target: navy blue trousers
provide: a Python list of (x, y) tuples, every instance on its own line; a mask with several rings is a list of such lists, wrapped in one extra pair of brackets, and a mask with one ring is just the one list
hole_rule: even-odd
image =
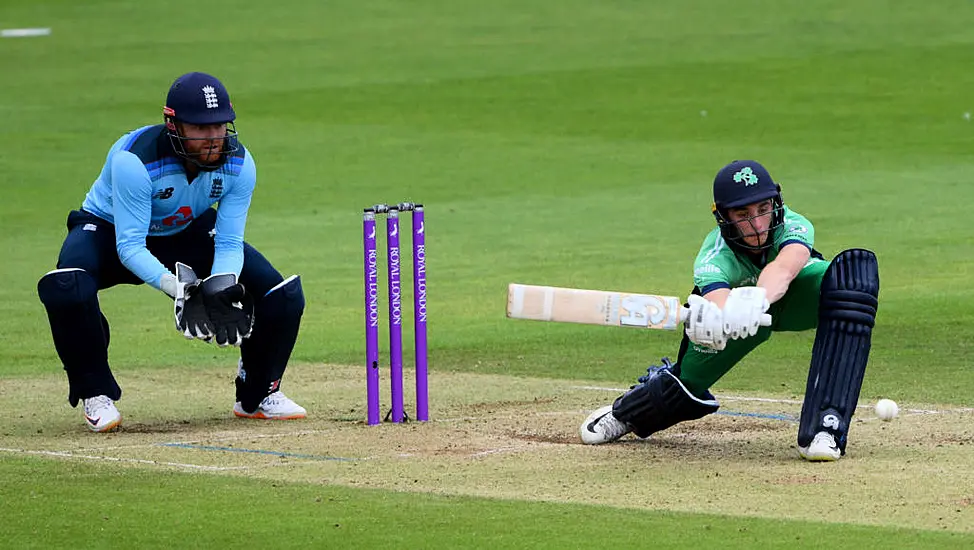
[[(100, 313), (78, 317), (74, 320), (55, 317), (66, 315), (47, 305), (54, 340), (69, 380), (69, 401), (74, 407), (78, 400), (105, 394), (117, 400), (121, 397), (121, 390), (111, 372), (107, 358), (109, 339), (108, 320)], [(68, 234), (62, 246), (57, 263), (58, 269), (78, 268), (83, 270), (94, 279), (98, 291), (122, 284), (140, 285), (144, 282), (123, 265), (116, 252), (115, 229), (113, 225), (83, 210), (70, 212), (67, 220)], [(191, 222), (188, 227), (176, 235), (161, 237), (146, 237), (147, 249), (174, 273), (176, 261), (190, 265), (201, 279), (209, 276), (212, 265), (214, 249), (212, 233), (216, 220), (216, 210), (210, 209)], [(249, 244), (244, 243), (244, 260), (239, 280), (255, 300), (255, 310), (259, 310), (262, 298), (284, 279), (265, 257)], [(246, 339), (240, 349), (248, 380), (263, 387), (269, 378), (280, 379), (284, 365), (274, 368), (274, 373), (263, 373), (261, 364), (248, 365), (248, 356), (261, 356), (261, 350), (247, 349), (260, 346), (263, 339), (257, 335), (260, 328), (258, 323), (251, 338)], [(97, 338), (78, 338), (78, 334), (104, 334), (104, 342)], [(72, 327), (70, 322), (97, 325), (100, 319), (101, 327)], [(238, 380), (238, 397), (242, 390)], [(67, 325), (71, 330), (58, 329)]]

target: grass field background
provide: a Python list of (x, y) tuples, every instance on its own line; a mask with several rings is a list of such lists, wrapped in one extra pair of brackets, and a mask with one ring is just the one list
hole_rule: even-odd
[[(786, 203), (816, 224), (816, 247), (828, 256), (848, 247), (867, 247), (879, 255), (882, 300), (862, 397), (974, 407), (971, 355), (974, 336), (974, 245), (968, 219), (974, 157), (971, 96), (974, 5), (957, 0), (920, 4), (899, 1), (725, 2), (546, 1), (276, 2), (143, 3), (6, 0), (0, 7), (0, 27), (52, 27), (49, 38), (0, 39), (0, 166), (6, 197), (0, 204), (3, 285), (0, 289), (0, 396), (16, 400), (18, 384), (61, 371), (34, 285), (55, 263), (68, 210), (78, 207), (116, 138), (134, 127), (158, 122), (168, 86), (177, 75), (198, 69), (220, 76), (233, 97), (241, 140), (255, 155), (259, 178), (246, 236), (283, 274), (301, 273), (308, 303), (291, 368), (314, 370), (363, 361), (360, 208), (373, 203), (411, 199), (427, 204), (431, 372), (494, 373), (627, 384), (650, 362), (677, 352), (678, 335), (510, 321), (504, 318), (506, 284), (513, 282), (682, 294), (691, 288), (692, 259), (712, 224), (710, 188), (715, 171), (734, 158), (758, 158), (782, 184)], [(591, 546), (613, 540), (635, 546), (644, 533), (694, 533), (671, 544), (747, 532), (739, 547), (777, 546), (794, 533), (824, 533), (859, 546), (892, 537), (906, 548), (972, 543), (922, 531), (904, 537), (885, 528), (822, 525), (573, 506), (392, 494), (282, 481), (271, 492), (263, 482), (200, 475), (164, 474), (0, 455), (4, 479), (1, 511), (45, 526), (44, 537), (0, 526), (22, 546), (65, 546), (80, 539), (92, 546), (125, 546), (150, 521), (161, 495), (191, 507), (206, 545), (219, 543), (218, 527), (256, 518), (222, 503), (282, 494), (273, 515), (282, 529), (264, 534), (283, 545), (314, 545), (345, 508), (388, 519), (341, 532), (344, 546), (391, 546), (410, 533), (406, 546), (427, 546), (423, 533), (445, 546)], [(237, 362), (232, 352), (185, 342), (171, 327), (171, 301), (144, 286), (104, 292), (100, 302), (112, 325), (111, 362), (124, 390), (126, 373), (179, 367), (187, 374), (171, 384), (173, 400), (194, 375)], [(718, 383), (715, 391), (802, 395), (813, 333), (777, 335)], [(112, 540), (84, 538), (90, 518), (121, 505)], [(323, 515), (308, 512), (305, 499), (335, 492), (344, 504)], [(416, 517), (441, 518), (421, 529), (406, 527)], [(49, 400), (64, 402), (66, 386)], [(126, 499), (112, 491), (130, 485)]]

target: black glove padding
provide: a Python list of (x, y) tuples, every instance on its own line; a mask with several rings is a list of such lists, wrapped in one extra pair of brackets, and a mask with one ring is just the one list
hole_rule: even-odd
[(200, 280), (190, 266), (176, 262), (176, 275), (177, 283), (174, 310), (176, 328), (188, 339), (196, 338), (208, 341), (213, 337), (213, 327), (208, 317), (202, 294), (199, 288)]
[(236, 282), (236, 274), (216, 274), (204, 279), (201, 284), (202, 295), (208, 317), (212, 325), (214, 337), (218, 345), (222, 347), (229, 345), (238, 346), (242, 344), (243, 339), (249, 337), (252, 330), (254, 319), (254, 303), (252, 297), (246, 293), (243, 285)]

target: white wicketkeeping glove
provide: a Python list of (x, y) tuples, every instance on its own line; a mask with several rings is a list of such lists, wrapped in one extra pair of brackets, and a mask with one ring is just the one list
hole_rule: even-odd
[(726, 336), (731, 339), (739, 339), (755, 335), (761, 325), (770, 325), (769, 316), (764, 314), (771, 305), (766, 297), (766, 288), (752, 286), (735, 288), (731, 290), (723, 308), (723, 330)]
[(176, 328), (188, 339), (199, 339), (209, 342), (214, 336), (214, 327), (209, 318), (201, 291), (201, 281), (189, 265), (176, 262), (176, 281), (174, 301), (174, 315)]
[(698, 295), (690, 295), (688, 299), (689, 313), (685, 323), (686, 327), (685, 331), (691, 342), (716, 350), (723, 350), (726, 345), (726, 338), (724, 332), (724, 324), (722, 312), (718, 305)]

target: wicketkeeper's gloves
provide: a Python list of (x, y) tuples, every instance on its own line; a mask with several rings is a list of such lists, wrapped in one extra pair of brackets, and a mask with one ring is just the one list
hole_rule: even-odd
[(212, 275), (203, 280), (200, 286), (204, 305), (216, 343), (222, 347), (229, 345), (237, 346), (242, 345), (243, 339), (250, 336), (254, 321), (254, 302), (251, 296), (247, 294), (243, 285), (237, 282), (237, 275), (230, 273)]
[(190, 266), (176, 262), (176, 286), (175, 290), (174, 315), (176, 328), (188, 339), (196, 338), (208, 341), (214, 336), (213, 326), (209, 319), (200, 289), (200, 280)]

